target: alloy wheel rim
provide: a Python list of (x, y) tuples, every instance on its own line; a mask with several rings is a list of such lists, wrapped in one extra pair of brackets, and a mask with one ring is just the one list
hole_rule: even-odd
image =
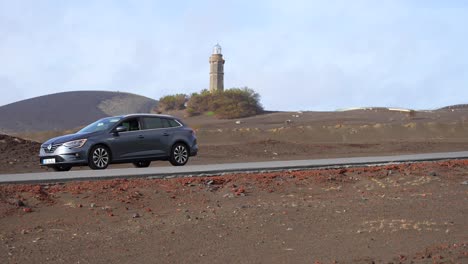
[(98, 148), (94, 151), (93, 156), (93, 162), (97, 167), (102, 168), (106, 166), (108, 164), (109, 160), (109, 156), (107, 151), (103, 148)]
[(186, 148), (184, 146), (180, 145), (174, 149), (174, 158), (177, 163), (181, 164), (185, 163), (188, 157), (188, 153)]

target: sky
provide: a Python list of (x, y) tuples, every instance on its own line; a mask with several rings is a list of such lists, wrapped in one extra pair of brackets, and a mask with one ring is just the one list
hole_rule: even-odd
[(103, 90), (135, 93), (156, 99), (168, 94), (198, 92), (209, 87), (209, 57), (216, 42), (222, 46), (225, 60), (225, 88), (249, 86), (261, 95), (261, 102), (267, 110), (299, 111), (310, 110), (323, 111), (365, 106), (381, 106), (420, 109), (431, 109), (468, 102), (468, 1), (441, 0), (299, 0), (167, 1), (123, 1), (0, 0), (0, 106), (33, 97), (59, 92), (81, 90)]

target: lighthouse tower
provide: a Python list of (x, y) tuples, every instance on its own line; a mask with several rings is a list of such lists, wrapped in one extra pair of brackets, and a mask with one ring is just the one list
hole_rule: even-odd
[(224, 66), (225, 60), (223, 59), (221, 46), (218, 44), (216, 44), (213, 49), (213, 53), (210, 57), (209, 59), (210, 67), (210, 84), (209, 88), (211, 93), (218, 91), (223, 91), (224, 89)]

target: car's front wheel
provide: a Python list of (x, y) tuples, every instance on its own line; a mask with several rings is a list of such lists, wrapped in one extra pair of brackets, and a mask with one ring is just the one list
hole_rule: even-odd
[(185, 144), (181, 143), (176, 143), (172, 148), (169, 160), (172, 165), (175, 166), (181, 166), (185, 165), (188, 161), (189, 157), (189, 152), (188, 148)]
[(149, 166), (151, 163), (151, 161), (137, 161), (139, 162), (134, 162), (133, 165), (138, 168), (142, 168), (149, 167)]
[(55, 171), (69, 171), (72, 167), (73, 166), (65, 165), (55, 165), (50, 167)]
[(97, 145), (92, 148), (88, 157), (88, 165), (91, 169), (96, 170), (104, 169), (107, 168), (110, 162), (111, 158), (111, 154), (108, 148), (102, 145)]

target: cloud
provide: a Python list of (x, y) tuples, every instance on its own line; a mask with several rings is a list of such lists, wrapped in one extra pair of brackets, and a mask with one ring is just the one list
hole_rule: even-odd
[(356, 106), (395, 106), (421, 108), (434, 108), (450, 104), (465, 103), (468, 94), (466, 73), (468, 69), (466, 14), (468, 5), (458, 1), (336, 1), (237, 1), (233, 2), (197, 1), (182, 4), (163, 1), (81, 1), (77, 2), (35, 1), (6, 1), (0, 3), (0, 89), (5, 95), (0, 98), (0, 105), (35, 96), (70, 90), (116, 90), (132, 92), (155, 98), (172, 93), (192, 93), (208, 87), (208, 58), (215, 43), (221, 43), (226, 61), (225, 68), (225, 87), (250, 86), (261, 94), (263, 103), (267, 109), (284, 110), (328, 110)]

